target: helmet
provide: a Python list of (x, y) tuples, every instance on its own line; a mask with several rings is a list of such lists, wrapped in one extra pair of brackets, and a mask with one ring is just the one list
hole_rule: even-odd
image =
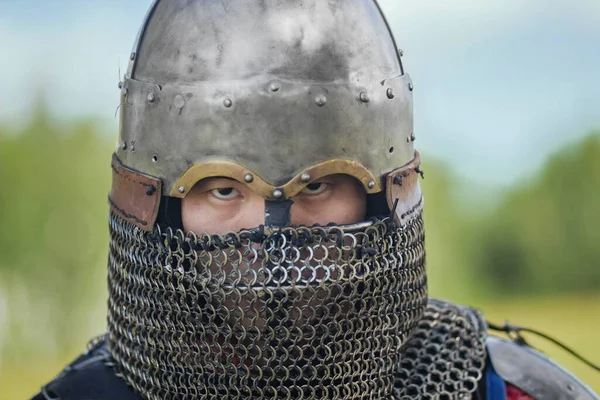
[[(313, 181), (329, 174), (344, 173), (359, 179), (369, 195), (384, 191), (390, 173), (415, 159), (412, 108), (412, 82), (403, 69), (393, 37), (376, 3), (372, 0), (278, 1), (210, 1), (158, 1), (152, 7), (136, 41), (121, 94), (120, 143), (115, 153), (117, 160), (129, 169), (158, 178), (163, 183), (156, 193), (182, 199), (198, 180), (214, 176), (235, 178), (270, 200), (282, 200), (292, 197)], [(143, 229), (152, 230), (158, 210), (156, 204), (141, 196), (149, 209), (136, 208), (145, 216)]]
[[(424, 312), (427, 302), (421, 194), (418, 179), (420, 159), (413, 147), (412, 82), (404, 72), (392, 34), (375, 0), (164, 0), (154, 2), (137, 38), (121, 93), (119, 142), (113, 158), (113, 186), (109, 197), (111, 242), (109, 261), (109, 344), (119, 372), (144, 398), (248, 397), (271, 398), (385, 398), (393, 393), (401, 346)], [(267, 208), (285, 205), (311, 182), (331, 174), (347, 174), (357, 179), (368, 194), (383, 200), (376, 217), (350, 226), (290, 227), (288, 218), (266, 213), (265, 226), (222, 235), (189, 233), (160, 219), (160, 213), (186, 196), (196, 183), (209, 177), (225, 177), (237, 180), (265, 198)]]

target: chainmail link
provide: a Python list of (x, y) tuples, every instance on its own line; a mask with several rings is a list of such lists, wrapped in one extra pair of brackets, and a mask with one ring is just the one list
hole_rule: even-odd
[(474, 310), (442, 301), (431, 299), (424, 315), (412, 332), (407, 342), (402, 349), (401, 366), (398, 372), (395, 397), (402, 400), (423, 399), (447, 400), (462, 399), (472, 399), (482, 377), (486, 359), (485, 343), (487, 335), (487, 325), (480, 313)]
[(117, 372), (145, 399), (191, 398), (386, 399), (393, 398), (397, 372), (401, 365), (400, 350), (423, 315), (427, 304), (423, 222), (420, 215), (407, 225), (398, 228), (388, 221), (376, 221), (368, 227), (349, 229), (337, 226), (283, 229), (269, 234), (256, 230), (219, 235), (197, 235), (157, 228), (150, 235), (111, 213), (110, 226), (108, 341)]

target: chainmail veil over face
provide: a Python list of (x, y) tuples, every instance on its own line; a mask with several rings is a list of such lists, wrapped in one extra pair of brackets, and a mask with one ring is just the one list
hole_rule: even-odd
[[(162, 0), (154, 2), (140, 31), (121, 90), (120, 141), (113, 157), (110, 223), (108, 345), (116, 372), (144, 399), (355, 399), (426, 398), (434, 388), (449, 398), (468, 398), (475, 389), (463, 383), (481, 372), (484, 354), (478, 331), (480, 324), (462, 311), (442, 304), (428, 304), (424, 250), (423, 199), (419, 185), (420, 157), (413, 147), (412, 84), (403, 69), (395, 42), (375, 0), (263, 0)], [(158, 215), (187, 195), (196, 182), (213, 176), (234, 179), (265, 198), (265, 225), (221, 235), (188, 233)], [(369, 197), (380, 199), (381, 207), (365, 221), (350, 225), (294, 226), (287, 223), (293, 198), (311, 183), (332, 174), (346, 174), (358, 180)], [(431, 386), (431, 378), (423, 368), (431, 360), (445, 384)], [(444, 351), (433, 358), (422, 342), (433, 337)], [(474, 364), (460, 364), (461, 358), (478, 356)]]
[(111, 250), (109, 268), (110, 303), (109, 312), (109, 343), (119, 371), (138, 392), (150, 399), (179, 398), (350, 398), (371, 399), (392, 398), (400, 360), (400, 349), (423, 314), (427, 301), (423, 239), (423, 224), (420, 214), (405, 226), (397, 227), (390, 221), (373, 220), (361, 227), (288, 227), (268, 234), (257, 231), (245, 231), (221, 235), (194, 235), (168, 229), (148, 233), (112, 214), (111, 219)]

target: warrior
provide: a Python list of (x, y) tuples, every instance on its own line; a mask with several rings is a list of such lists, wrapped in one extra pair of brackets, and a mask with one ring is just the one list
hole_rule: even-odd
[(158, 0), (152, 5), (138, 35), (121, 89), (119, 140), (112, 161), (113, 183), (109, 194), (108, 333), (90, 343), (87, 350), (35, 396), (34, 400), (184, 399), (599, 399), (585, 385), (524, 343), (491, 337), (484, 317), (476, 310), (428, 298), (425, 264), (421, 159), (414, 147), (412, 81), (403, 68), (395, 40), (375, 0)]

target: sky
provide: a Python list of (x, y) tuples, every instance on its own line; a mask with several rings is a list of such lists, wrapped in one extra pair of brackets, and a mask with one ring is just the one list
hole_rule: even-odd
[[(442, 160), (458, 174), (479, 184), (506, 187), (534, 174), (550, 154), (567, 150), (594, 128), (600, 128), (600, 28), (600, 0), (380, 0), (380, 4), (404, 54), (403, 62), (415, 85), (415, 121), (416, 144), (425, 159), (431, 157)], [(116, 136), (119, 72), (123, 74), (137, 32), (151, 0), (0, 0), (0, 122), (17, 124), (26, 119), (33, 100), (41, 87), (53, 112), (61, 119), (94, 117), (106, 124), (106, 131)]]

